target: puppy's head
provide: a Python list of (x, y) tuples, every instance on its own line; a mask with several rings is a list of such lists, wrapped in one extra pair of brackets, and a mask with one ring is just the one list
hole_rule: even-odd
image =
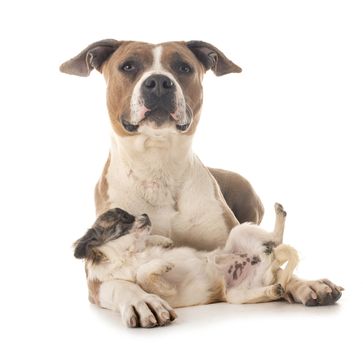
[(162, 134), (168, 133), (177, 134), (193, 134), (198, 123), (202, 102), (202, 79), (205, 72), (210, 69), (218, 76), (236, 72), (241, 72), (241, 68), (228, 59), (220, 50), (208, 43), (200, 41), (178, 42), (169, 42), (156, 45), (132, 41), (120, 41), (109, 39), (96, 42), (90, 45), (73, 58), (61, 65), (61, 72), (82, 76), (88, 76), (92, 70), (96, 69), (104, 74), (107, 84), (107, 101), (108, 109), (114, 131), (120, 136), (131, 136), (139, 134), (160, 134), (162, 128)]
[(92, 228), (87, 231), (85, 235), (75, 242), (74, 247), (74, 255), (76, 258), (83, 259), (96, 263), (102, 261), (100, 260), (111, 258), (110, 254), (105, 253), (107, 252), (106, 246), (110, 246), (117, 256), (118, 251), (124, 251), (128, 249), (135, 239), (145, 234), (149, 234), (151, 230), (151, 223), (148, 216), (145, 214), (136, 217), (119, 208), (115, 208), (109, 210), (98, 217)]

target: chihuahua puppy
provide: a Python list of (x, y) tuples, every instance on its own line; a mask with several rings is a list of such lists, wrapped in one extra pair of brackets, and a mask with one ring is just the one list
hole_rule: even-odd
[[(76, 258), (85, 259), (88, 280), (101, 282), (109, 280), (120, 279), (139, 284), (147, 292), (157, 294), (173, 307), (180, 307), (224, 301), (237, 304), (266, 302), (279, 299), (283, 296), (286, 284), (290, 279), (299, 259), (295, 249), (282, 243), (286, 213), (280, 204), (275, 204), (276, 221), (274, 230), (271, 234), (255, 224), (245, 223), (233, 228), (224, 247), (210, 252), (197, 250), (187, 247), (172, 247), (172, 241), (168, 238), (151, 234), (151, 222), (146, 214), (136, 217), (119, 208), (112, 209), (99, 216), (92, 228), (74, 244), (74, 254)], [(285, 269), (280, 267), (287, 262)]]

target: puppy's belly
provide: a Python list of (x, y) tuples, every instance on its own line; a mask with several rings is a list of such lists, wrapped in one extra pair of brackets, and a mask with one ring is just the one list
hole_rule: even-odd
[(248, 276), (251, 281), (251, 277), (255, 274), (256, 270), (255, 263), (251, 264), (253, 257), (246, 254), (236, 255), (238, 254), (233, 254), (219, 267), (222, 271), (225, 281), (227, 289), (239, 286)]
[(177, 293), (172, 296), (162, 297), (173, 307), (180, 307), (205, 304), (210, 303), (210, 295), (212, 291), (220, 286), (222, 281), (221, 274), (217, 271), (215, 267), (208, 263), (205, 256), (206, 254), (187, 247), (182, 247), (169, 250), (163, 250), (162, 259), (175, 265), (171, 270), (161, 276), (171, 285), (176, 288)]
[(271, 265), (269, 260), (261, 256), (246, 253), (236, 254), (231, 253), (223, 256), (223, 262), (218, 263), (218, 267), (224, 277), (225, 283), (227, 289), (236, 288), (243, 288), (250, 289), (268, 285), (272, 283), (273, 276), (269, 273)]

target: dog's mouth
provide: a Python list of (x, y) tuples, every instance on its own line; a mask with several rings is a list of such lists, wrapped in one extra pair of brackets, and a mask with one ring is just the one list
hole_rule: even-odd
[(138, 133), (140, 125), (147, 124), (152, 125), (153, 128), (161, 128), (167, 126), (174, 125), (178, 132), (184, 132), (188, 130), (191, 124), (192, 117), (182, 118), (178, 117), (177, 113), (168, 111), (168, 110), (159, 107), (152, 109), (147, 109), (143, 116), (143, 118), (137, 122), (133, 122), (128, 120), (125, 115), (122, 115), (120, 119), (122, 125), (124, 129), (130, 133)]

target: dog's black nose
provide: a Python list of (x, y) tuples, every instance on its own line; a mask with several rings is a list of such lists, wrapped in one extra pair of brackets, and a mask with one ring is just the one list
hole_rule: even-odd
[(149, 77), (144, 81), (142, 86), (143, 92), (150, 94), (151, 93), (158, 97), (160, 97), (169, 93), (175, 90), (175, 85), (173, 81), (168, 77), (164, 75), (158, 74), (154, 74)]

